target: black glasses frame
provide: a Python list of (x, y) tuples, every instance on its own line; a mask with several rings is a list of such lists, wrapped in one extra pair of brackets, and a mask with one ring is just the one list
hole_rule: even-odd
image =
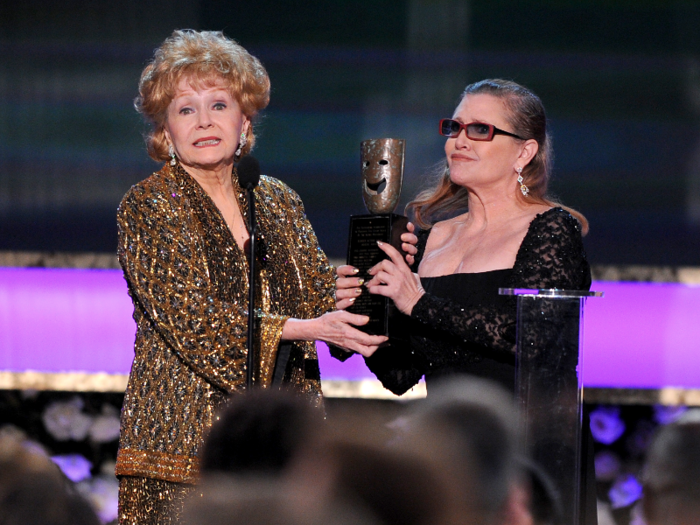
[[(522, 140), (526, 140), (517, 135), (498, 128), (490, 124), (479, 122), (473, 122), (464, 124), (454, 119), (441, 119), (439, 125), (439, 131), (441, 135), (452, 138), (456, 137), (464, 130), (468, 138), (475, 141), (493, 141), (494, 135), (499, 134), (513, 137)], [(488, 127), (489, 131), (487, 136), (484, 138), (472, 136), (470, 134), (470, 127), (474, 127), (472, 126)], [(456, 125), (459, 126), (459, 130), (455, 132), (451, 130), (448, 134), (444, 132), (447, 123), (451, 129)]]

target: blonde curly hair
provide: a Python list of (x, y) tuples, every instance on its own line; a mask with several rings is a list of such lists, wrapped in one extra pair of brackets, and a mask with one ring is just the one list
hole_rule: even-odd
[[(267, 72), (259, 61), (236, 42), (217, 31), (176, 30), (155, 50), (154, 57), (143, 70), (139, 84), (139, 95), (134, 102), (135, 107), (153, 127), (146, 137), (148, 153), (155, 161), (166, 161), (169, 157), (169, 147), (164, 130), (167, 117), (167, 110), (174, 97), (178, 83), (185, 77), (195, 87), (210, 87), (222, 81), (231, 95), (237, 102), (243, 114), (251, 120), (269, 104), (270, 82)], [(252, 124), (247, 131), (247, 140), (239, 158), (249, 153), (256, 141)]]

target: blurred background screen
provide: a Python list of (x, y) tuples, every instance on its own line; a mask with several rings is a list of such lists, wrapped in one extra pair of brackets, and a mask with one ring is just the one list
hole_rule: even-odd
[(404, 0), (206, 1), (76, 1), (26, 0), (1, 3), (0, 13), (0, 250), (115, 252), (116, 244), (115, 208), (129, 187), (159, 168), (146, 154), (142, 136), (146, 128), (133, 107), (139, 75), (155, 47), (176, 28), (222, 30), (262, 60), (272, 79), (272, 101), (258, 123), (257, 155), (266, 174), (282, 179), (300, 193), (322, 246), (331, 258), (345, 257), (349, 214), (364, 213), (360, 188), (359, 143), (366, 138), (391, 137), (407, 139), (406, 176), (400, 209), (424, 186), (432, 169), (444, 158), (444, 139), (437, 134), (438, 119), (451, 116), (463, 88), (470, 82), (492, 77), (512, 79), (531, 88), (542, 98), (550, 118), (555, 155), (551, 193), (588, 216), (592, 229), (585, 241), (592, 264), (700, 265), (700, 3), (687, 1)]

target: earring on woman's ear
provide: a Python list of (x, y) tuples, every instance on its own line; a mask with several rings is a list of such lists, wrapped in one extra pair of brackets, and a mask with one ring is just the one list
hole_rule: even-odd
[(175, 152), (173, 147), (171, 143), (169, 146), (169, 155), (171, 159), (170, 161), (170, 165), (174, 167), (177, 163)]
[(247, 137), (245, 132), (241, 132), (238, 148), (235, 153), (236, 158), (237, 157), (241, 155), (242, 149), (247, 143)]
[(521, 192), (522, 192), (523, 196), (527, 196), (529, 192), (529, 188), (523, 183), (524, 179), (523, 180), (522, 173), (523, 169), (522, 167), (518, 167), (517, 166), (516, 171), (518, 174), (517, 182), (519, 183)]

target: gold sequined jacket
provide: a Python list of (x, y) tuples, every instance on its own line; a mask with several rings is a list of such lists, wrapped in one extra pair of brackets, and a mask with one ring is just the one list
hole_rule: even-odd
[[(192, 483), (198, 478), (197, 454), (215, 414), (229, 394), (246, 388), (248, 264), (217, 207), (196, 181), (179, 166), (166, 166), (129, 190), (118, 210), (119, 245), (118, 255), (133, 303), (137, 328), (134, 359), (124, 400), (116, 474)], [(259, 270), (256, 311), (256, 382), (269, 385), (284, 322), (289, 318), (314, 318), (334, 308), (333, 272), (305, 215), (303, 205), (297, 194), (278, 180), (263, 175), (255, 192), (258, 233), (256, 244), (256, 266)], [(320, 376), (314, 343), (298, 342), (293, 344), (283, 381), (311, 397), (313, 403), (321, 404)], [(247, 217), (247, 201), (234, 176), (234, 184), (241, 212)]]

